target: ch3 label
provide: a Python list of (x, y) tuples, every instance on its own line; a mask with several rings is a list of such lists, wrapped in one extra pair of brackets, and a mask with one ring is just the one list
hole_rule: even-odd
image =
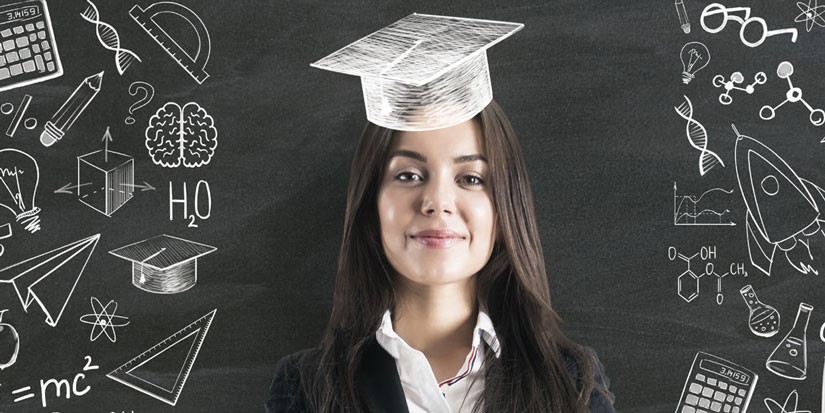
[[(212, 201), (211, 196), (211, 188), (206, 180), (201, 180), (196, 184), (193, 196), (193, 204), (191, 210), (189, 207), (189, 199), (186, 181), (182, 185), (182, 196), (176, 199), (173, 193), (173, 185), (171, 181), (169, 183), (169, 217), (170, 221), (174, 220), (174, 207), (176, 203), (182, 206), (183, 218), (189, 221), (188, 227), (197, 228), (198, 224), (196, 219), (205, 220), (211, 216)], [(189, 211), (195, 212), (189, 215)]]

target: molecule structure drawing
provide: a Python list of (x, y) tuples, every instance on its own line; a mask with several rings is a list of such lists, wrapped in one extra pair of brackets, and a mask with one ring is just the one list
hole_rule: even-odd
[(813, 125), (818, 126), (825, 124), (825, 112), (821, 109), (814, 109), (807, 101), (803, 99), (803, 94), (802, 89), (793, 85), (790, 77), (793, 73), (794, 69), (792, 64), (787, 61), (783, 61), (778, 65), (777, 72), (777, 77), (788, 80), (789, 89), (786, 93), (786, 99), (775, 106), (765, 105), (760, 110), (760, 118), (764, 120), (770, 120), (774, 118), (776, 114), (776, 109), (789, 102), (793, 103), (801, 102), (810, 112), (809, 120)]
[(748, 94), (753, 94), (755, 85), (761, 85), (767, 83), (767, 75), (763, 72), (758, 72), (754, 77), (754, 82), (744, 87), (738, 86), (744, 82), (744, 75), (740, 72), (735, 72), (731, 74), (729, 81), (727, 80), (721, 75), (716, 75), (713, 79), (713, 85), (718, 88), (724, 88), (725, 92), (719, 95), (719, 102), (724, 105), (729, 105), (734, 101), (730, 93), (732, 90), (736, 90), (744, 92)]
[[(720, 274), (715, 271), (715, 265), (710, 260), (716, 259), (716, 245), (708, 245), (700, 248), (699, 251), (689, 256), (679, 253), (674, 245), (668, 248), (668, 257), (670, 261), (674, 261), (677, 257), (687, 264), (687, 269), (678, 277), (677, 290), (677, 294), (686, 302), (690, 302), (699, 296), (699, 283), (701, 278), (712, 275), (716, 277), (717, 281), (717, 290), (716, 301), (718, 305), (722, 305), (724, 298), (722, 291), (722, 279), (729, 275), (741, 275), (747, 278), (747, 272), (743, 263), (731, 263), (726, 273)], [(691, 261), (698, 257), (705, 262), (705, 269), (703, 273), (697, 275), (691, 268)]]

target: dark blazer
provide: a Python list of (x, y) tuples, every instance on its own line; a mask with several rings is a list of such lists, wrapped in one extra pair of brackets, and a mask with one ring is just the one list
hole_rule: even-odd
[[(408, 413), (407, 403), (399, 378), (395, 360), (373, 339), (363, 357), (357, 373), (359, 389), (369, 401), (373, 412), (386, 413)], [(266, 404), (266, 412), (271, 413), (300, 413), (307, 412), (304, 395), (300, 392), (300, 371), (298, 366), (310, 358), (317, 356), (318, 349), (309, 349), (285, 357), (278, 362), (273, 382), (270, 389), (270, 397)], [(590, 398), (589, 407), (591, 413), (615, 413), (612, 402), (599, 391), (594, 390)], [(571, 376), (578, 377), (578, 369), (574, 360), (567, 357), (566, 363)], [(599, 364), (597, 381), (603, 384), (606, 390), (610, 381), (604, 376), (601, 364)]]

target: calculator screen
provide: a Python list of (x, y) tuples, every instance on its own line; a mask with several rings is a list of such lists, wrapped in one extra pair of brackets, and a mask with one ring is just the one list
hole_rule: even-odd
[(747, 385), (751, 380), (751, 376), (748, 374), (708, 359), (702, 359), (700, 363), (700, 368), (707, 371), (715, 373), (742, 384)]
[(5, 9), (0, 12), (0, 24), (11, 22), (19, 21), (39, 16), (41, 15), (41, 11), (39, 5), (28, 5), (11, 9)]

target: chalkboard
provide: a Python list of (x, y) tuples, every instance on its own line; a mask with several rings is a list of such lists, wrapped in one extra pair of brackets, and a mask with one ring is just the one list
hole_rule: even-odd
[[(520, 138), (530, 175), (554, 304), (573, 340), (596, 349), (611, 381), (617, 409), (624, 412), (675, 411), (689, 391), (693, 359), (709, 378), (725, 363), (735, 363), (728, 378), (748, 389), (740, 373), (758, 375), (747, 411), (778, 413), (793, 390), (798, 393), (798, 410), (820, 411), (824, 346), (819, 333), (825, 319), (825, 238), (813, 227), (825, 202), (817, 189), (825, 186), (823, 155), (825, 84), (822, 80), (823, 6), (760, 1), (713, 6), (707, 1), (553, 1), (284, 2), (39, 0), (2, 2), (0, 38), (8, 27), (10, 44), (0, 41), (9, 71), (0, 88), (0, 175), (33, 189), (19, 197), (0, 194), (0, 245), (0, 311), (0, 412), (197, 412), (262, 411), (277, 359), (317, 344), (329, 315), (350, 163), (365, 117), (359, 79), (310, 68), (310, 62), (413, 12), (518, 22), (526, 27), (488, 52), (494, 96), (508, 114)], [(768, 308), (763, 323), (753, 322), (741, 289), (748, 286)], [(792, 326), (802, 303), (812, 307), (805, 337)], [(767, 230), (766, 252), (778, 245), (769, 267), (754, 253)], [(684, 76), (680, 55), (708, 63), (706, 67)], [(807, 344), (791, 357), (782, 343), (789, 332)], [(785, 358), (786, 377), (767, 367), (767, 360)], [(760, 42), (762, 20), (769, 31), (795, 29), (796, 34), (772, 32)], [(681, 29), (679, 2), (690, 24), (690, 34)], [(759, 207), (746, 195), (762, 190)], [(778, 106), (795, 86), (793, 100)], [(780, 173), (765, 173), (768, 162)], [(798, 264), (803, 259), (817, 274)]]

